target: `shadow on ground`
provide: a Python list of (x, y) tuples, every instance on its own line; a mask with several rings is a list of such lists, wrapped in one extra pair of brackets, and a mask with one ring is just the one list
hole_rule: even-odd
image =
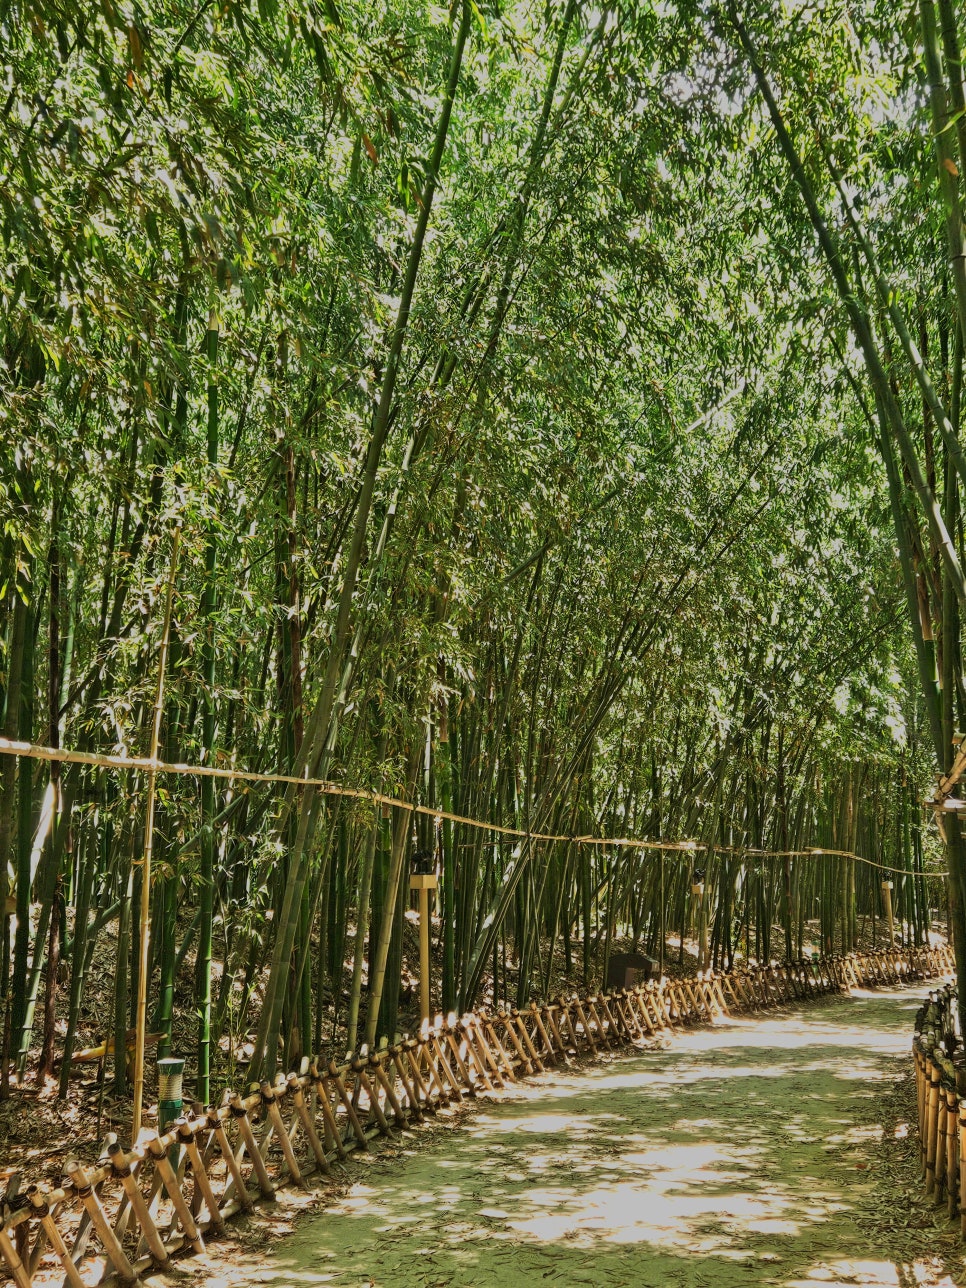
[(341, 1200), (303, 1222), (250, 1277), (233, 1271), (228, 1284), (268, 1283), (280, 1288), (370, 1284), (379, 1286), (590, 1284), (642, 1288), (747, 1288), (751, 1285), (861, 1284), (897, 1288), (953, 1282), (929, 1262), (926, 1232), (900, 1231), (883, 1246), (864, 1218), (874, 1206), (880, 1137), (880, 1098), (907, 1070), (913, 1014), (924, 989), (855, 995), (753, 1021), (735, 1021), (682, 1036), (668, 1049), (629, 1055), (571, 1072), (552, 1073), (507, 1102), (483, 1104), (457, 1131), (441, 1134), (429, 1148), (403, 1147), (404, 1156), (375, 1158)]

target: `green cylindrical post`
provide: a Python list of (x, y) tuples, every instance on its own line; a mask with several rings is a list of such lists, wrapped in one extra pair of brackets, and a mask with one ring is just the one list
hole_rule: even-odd
[[(183, 1106), (183, 1098), (182, 1085), (185, 1060), (180, 1057), (159, 1058), (157, 1062), (159, 1090), (159, 1133), (163, 1134), (171, 1124), (181, 1117)], [(180, 1146), (172, 1145), (167, 1153), (172, 1166), (177, 1170), (180, 1154)]]

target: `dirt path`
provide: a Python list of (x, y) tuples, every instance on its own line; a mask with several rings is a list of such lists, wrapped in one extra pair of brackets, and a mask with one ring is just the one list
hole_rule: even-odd
[(213, 1264), (204, 1278), (214, 1288), (261, 1283), (281, 1288), (313, 1288), (317, 1285), (433, 1286), (583, 1284), (653, 1288), (748, 1288), (753, 1285), (861, 1284), (904, 1287), (961, 1282), (956, 1263), (921, 1256), (926, 1251), (956, 1252), (950, 1224), (918, 1197), (911, 1140), (907, 1140), (908, 1084), (897, 1094), (896, 1081), (907, 1073), (913, 1013), (924, 991), (921, 985), (909, 991), (854, 995), (752, 1021), (738, 1020), (676, 1038), (668, 1049), (625, 1055), (571, 1072), (551, 1073), (506, 1102), (481, 1104), (456, 1131), (437, 1130), (428, 1145), (406, 1143), (365, 1163), (341, 1200), (302, 1221), (248, 1270), (237, 1265), (223, 1278)]

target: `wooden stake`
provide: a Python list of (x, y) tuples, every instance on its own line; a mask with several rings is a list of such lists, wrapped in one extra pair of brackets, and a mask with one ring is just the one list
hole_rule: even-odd
[(175, 526), (168, 580), (149, 755), (151, 766), (148, 771), (144, 840), (141, 880), (139, 934), (139, 964), (134, 1061), (132, 1134), (133, 1142), (137, 1144), (141, 1128), (143, 1096), (149, 956), (151, 875), (158, 755), (163, 706), (165, 675), (170, 637), (171, 616), (181, 536), (180, 522)]
[(166, 1149), (157, 1138), (149, 1142), (149, 1148), (154, 1158), (155, 1164), (188, 1241), (197, 1253), (204, 1253), (205, 1249), (204, 1240), (181, 1190), (178, 1177), (168, 1158)]
[[(73, 1161), (66, 1165), (65, 1172), (70, 1178), (79, 1197), (90, 1215), (91, 1222), (118, 1277), (122, 1282), (132, 1285), (139, 1282), (137, 1274), (118, 1240), (84, 1167), (79, 1162)], [(29, 1286), (30, 1281), (28, 1276), (26, 1281)]]
[(247, 1109), (240, 1096), (235, 1092), (230, 1099), (229, 1109), (252, 1165), (261, 1193), (264, 1197), (274, 1198), (275, 1189), (256, 1141)]
[[(142, 1235), (149, 1250), (157, 1265), (162, 1268), (169, 1262), (169, 1256), (157, 1227), (152, 1217), (133, 1170), (131, 1157), (127, 1156), (116, 1140), (109, 1143), (107, 1147), (114, 1175), (120, 1179), (134, 1215), (141, 1229)], [(135, 1163), (141, 1160), (133, 1159)]]

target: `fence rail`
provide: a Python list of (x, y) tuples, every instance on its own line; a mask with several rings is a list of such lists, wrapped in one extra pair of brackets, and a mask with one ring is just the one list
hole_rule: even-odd
[[(415, 1037), (373, 1052), (357, 1054), (342, 1064), (303, 1061), (301, 1070), (262, 1084), (248, 1094), (226, 1093), (219, 1107), (194, 1107), (162, 1134), (146, 1132), (129, 1148), (108, 1136), (103, 1156), (93, 1164), (71, 1161), (55, 1189), (12, 1179), (0, 1210), (0, 1253), (11, 1281), (20, 1288), (60, 1280), (66, 1288), (88, 1288), (107, 1279), (134, 1285), (143, 1271), (162, 1267), (183, 1247), (202, 1252), (208, 1231), (219, 1232), (234, 1215), (272, 1197), (283, 1184), (305, 1187), (312, 1174), (333, 1175), (354, 1150), (368, 1150), (374, 1137), (390, 1137), (454, 1101), (505, 1088), (550, 1066), (685, 1026), (856, 987), (935, 977), (952, 968), (948, 948), (863, 953), (701, 975), (691, 980), (669, 980), (517, 1009), (472, 1013), (451, 1024), (439, 1018)], [(934, 1016), (949, 1012), (947, 990), (938, 991), (934, 1005)]]
[(929, 994), (916, 1016), (913, 1052), (917, 1097), (918, 1131), (922, 1177), (926, 1194), (933, 1196), (937, 1205), (945, 1204), (951, 1219), (959, 1218), (961, 1236), (966, 1241), (966, 1066), (962, 1065), (963, 1039), (959, 1023), (956, 985), (947, 984)]

